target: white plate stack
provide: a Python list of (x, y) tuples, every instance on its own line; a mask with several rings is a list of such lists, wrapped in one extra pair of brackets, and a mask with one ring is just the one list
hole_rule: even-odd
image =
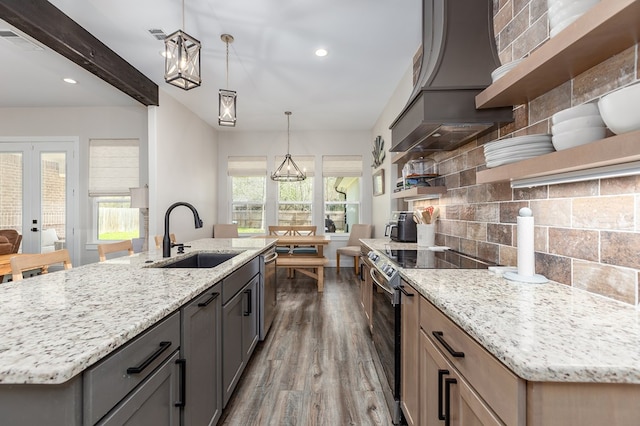
[(554, 148), (558, 151), (589, 143), (606, 137), (606, 126), (599, 112), (597, 103), (586, 103), (558, 112), (552, 116), (552, 141)]
[(521, 58), (505, 64), (497, 68), (491, 73), (492, 81), (492, 82), (496, 82), (497, 80), (503, 76), (522, 61), (523, 59)]
[(484, 145), (484, 151), (487, 167), (492, 168), (535, 157), (555, 151), (551, 141), (551, 135), (547, 134), (537, 134), (535, 135), (527, 135), (515, 137), (509, 139), (493, 141)]
[(548, 14), (550, 29), (550, 37), (553, 37), (577, 19), (588, 10), (601, 0), (547, 0), (548, 8)]

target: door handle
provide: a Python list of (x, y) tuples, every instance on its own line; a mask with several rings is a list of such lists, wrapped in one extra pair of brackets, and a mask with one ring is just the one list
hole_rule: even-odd
[(32, 232), (38, 232), (39, 230), (38, 228), (34, 227), (30, 229)]

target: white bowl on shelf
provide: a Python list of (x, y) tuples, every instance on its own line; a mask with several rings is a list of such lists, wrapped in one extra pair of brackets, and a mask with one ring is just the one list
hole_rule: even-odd
[(552, 135), (560, 134), (565, 132), (579, 129), (583, 128), (596, 127), (604, 127), (605, 124), (601, 116), (599, 115), (591, 115), (578, 117), (562, 121), (557, 124), (552, 126)]
[(555, 125), (563, 121), (579, 117), (594, 115), (599, 115), (600, 113), (598, 108), (598, 104), (594, 103), (585, 103), (561, 111), (557, 113), (552, 116), (552, 124)]
[(554, 148), (558, 151), (582, 145), (605, 138), (606, 134), (606, 127), (588, 127), (569, 131), (552, 136), (552, 141)]
[(558, 3), (555, 4), (548, 10), (549, 22), (551, 28), (556, 27), (561, 22), (571, 17), (579, 17), (600, 1), (598, 0), (585, 0), (581, 1), (574, 1), (566, 4)]
[(631, 131), (640, 130), (640, 83), (636, 83), (610, 93), (602, 97), (598, 103), (603, 120), (610, 130), (616, 134), (626, 133)]

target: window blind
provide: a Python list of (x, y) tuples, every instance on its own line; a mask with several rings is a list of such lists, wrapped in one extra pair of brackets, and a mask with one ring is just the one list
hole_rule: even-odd
[(267, 173), (267, 156), (228, 156), (228, 176), (234, 176), (238, 177), (245, 176), (265, 176)]
[[(305, 174), (309, 177), (314, 176), (315, 166), (315, 156), (298, 156), (292, 155), (292, 159)], [(285, 160), (285, 156), (276, 156), (275, 161), (274, 170)]]
[(323, 157), (323, 177), (361, 177), (363, 164), (362, 161), (362, 156), (358, 155), (328, 155)]
[(108, 196), (129, 195), (129, 187), (139, 187), (139, 139), (121, 139), (115, 140), (93, 139), (89, 141), (89, 196)]

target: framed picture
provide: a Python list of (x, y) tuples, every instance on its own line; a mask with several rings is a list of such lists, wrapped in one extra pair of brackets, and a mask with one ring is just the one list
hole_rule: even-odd
[(373, 195), (376, 196), (383, 195), (384, 193), (384, 169), (380, 169), (380, 170), (373, 174), (372, 179), (373, 177)]

